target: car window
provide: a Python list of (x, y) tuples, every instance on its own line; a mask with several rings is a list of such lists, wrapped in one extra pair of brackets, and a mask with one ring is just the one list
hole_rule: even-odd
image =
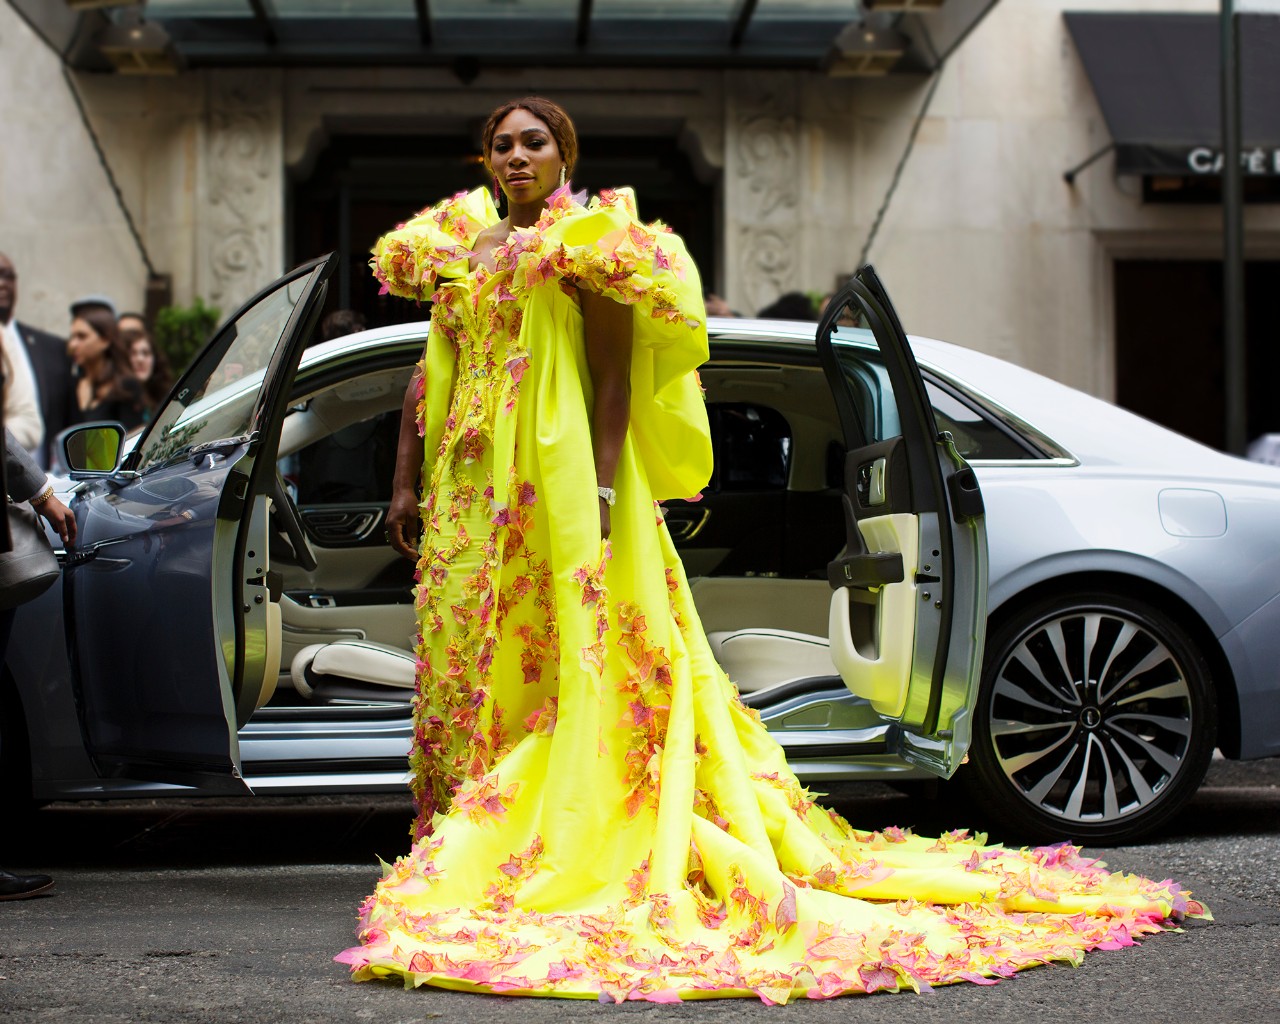
[(785, 417), (775, 409), (755, 403), (708, 402), (708, 414), (715, 458), (715, 469), (710, 489), (721, 492), (742, 491), (782, 490), (787, 487), (792, 449), (792, 433)]
[[(862, 434), (861, 445), (870, 445), (902, 435), (891, 381), (870, 331), (866, 329), (838, 325), (833, 333), (833, 341), (838, 342), (835, 351), (851, 387), (853, 400)], [(864, 342), (867, 348), (860, 344), (855, 347), (838, 344), (847, 341)]]
[(244, 435), (250, 430), (266, 371), (296, 305), (305, 293), (314, 273), (287, 281), (243, 312), (239, 318), (225, 326), (184, 377), (171, 401), (161, 409), (141, 444), (136, 469), (144, 472), (196, 444)]
[[(966, 459), (991, 460), (1021, 460), (1043, 458), (1042, 454), (993, 421), (949, 389), (931, 380), (925, 380), (926, 393), (933, 410), (938, 430), (951, 432), (960, 453)], [(872, 444), (897, 436), (901, 431), (889, 376), (878, 351), (860, 346), (836, 349), (851, 383), (865, 443)], [(860, 335), (871, 336), (866, 330), (843, 327), (837, 332), (840, 339), (856, 339)]]
[(332, 504), (385, 504), (390, 502), (400, 421), (400, 409), (395, 409), (377, 414), (340, 429), (304, 447), (281, 462), (282, 473), (293, 486), (297, 504), (303, 507)]
[(1022, 460), (1042, 457), (1025, 446), (1007, 432), (956, 396), (932, 381), (926, 381), (926, 391), (940, 431), (950, 431), (960, 454), (967, 460)]

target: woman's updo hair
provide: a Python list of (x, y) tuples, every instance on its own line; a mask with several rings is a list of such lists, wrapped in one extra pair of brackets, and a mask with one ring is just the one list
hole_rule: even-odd
[(118, 357), (120, 350), (120, 342), (118, 324), (115, 316), (105, 307), (92, 306), (78, 310), (72, 318), (84, 321), (91, 329), (108, 343), (108, 349), (113, 358)]
[(576, 131), (572, 120), (566, 111), (553, 101), (538, 96), (530, 96), (507, 102), (493, 111), (487, 120), (482, 133), (482, 148), (484, 159), (488, 163), (494, 136), (498, 126), (512, 111), (519, 109), (528, 111), (546, 124), (556, 142), (569, 174), (573, 173), (578, 157), (578, 145)]

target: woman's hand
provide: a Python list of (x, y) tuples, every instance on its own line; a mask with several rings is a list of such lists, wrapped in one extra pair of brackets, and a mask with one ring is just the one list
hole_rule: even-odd
[(611, 522), (610, 507), (604, 498), (599, 498), (600, 516), (600, 530), (602, 539), (609, 539), (611, 531)]
[(35, 507), (36, 512), (50, 524), (60, 537), (65, 547), (74, 547), (77, 535), (77, 526), (74, 513), (56, 497), (51, 495), (48, 499)]
[(407, 559), (416, 562), (418, 558), (418, 538), (420, 527), (420, 518), (418, 497), (414, 489), (397, 488), (393, 492), (386, 517), (387, 539), (395, 551)]
[(399, 555), (416, 563), (418, 556), (418, 540), (421, 527), (418, 491), (418, 484), (423, 470), (424, 446), (418, 431), (417, 412), (425, 384), (420, 367), (412, 374), (402, 405), (402, 412), (391, 498), (386, 519), (386, 536), (389, 543)]

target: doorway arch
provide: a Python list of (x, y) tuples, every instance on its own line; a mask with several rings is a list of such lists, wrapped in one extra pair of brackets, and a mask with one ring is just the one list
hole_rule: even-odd
[[(304, 175), (292, 182), (289, 199), (289, 249), (293, 265), (332, 250), (342, 254), (326, 303), (325, 314), (343, 307), (361, 312), (370, 327), (421, 319), (427, 312), (383, 294), (367, 268), (369, 250), (380, 235), (424, 207), (458, 191), (491, 185), (472, 138), (464, 134), (397, 135), (377, 134), (340, 134), (332, 136)], [(573, 183), (594, 193), (602, 188), (629, 185), (636, 189), (640, 216), (647, 221), (662, 220), (684, 239), (707, 289), (716, 278), (718, 188), (700, 177), (689, 156), (674, 137), (643, 135), (611, 136), (594, 134), (580, 138), (580, 159)]]

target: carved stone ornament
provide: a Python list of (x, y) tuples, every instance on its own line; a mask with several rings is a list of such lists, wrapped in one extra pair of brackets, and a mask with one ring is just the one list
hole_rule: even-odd
[(271, 71), (209, 73), (208, 105), (203, 152), (198, 232), (200, 260), (197, 270), (197, 292), (226, 315), (281, 272), (284, 225), (280, 73)]
[(781, 293), (801, 287), (796, 277), (801, 236), (797, 216), (800, 205), (799, 89), (796, 74), (787, 72), (732, 74), (727, 84), (730, 140), (726, 148), (729, 165), (726, 169), (728, 237), (734, 242), (727, 292), (730, 304), (745, 311), (756, 311), (775, 300)]

